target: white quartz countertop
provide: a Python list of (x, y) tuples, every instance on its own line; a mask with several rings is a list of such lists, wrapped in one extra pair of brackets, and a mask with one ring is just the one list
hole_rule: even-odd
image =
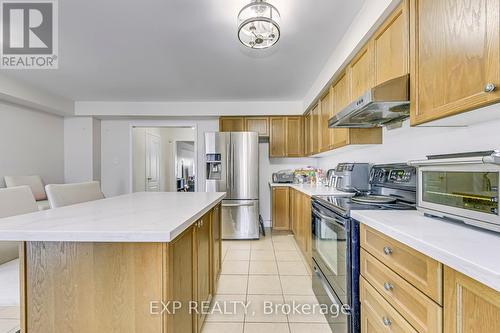
[(180, 193), (172, 192), (140, 192), (38, 212), (0, 219), (0, 241), (63, 241), (86, 242), (168, 242), (172, 240), (220, 202), (224, 197), (226, 193), (184, 192)]
[(328, 187), (324, 185), (310, 184), (303, 184), (281, 183), (273, 183), (269, 182), (270, 187), (290, 187), (295, 189), (309, 196), (318, 195), (322, 195), (345, 196), (353, 196), (355, 193), (351, 193), (337, 190), (331, 187)]
[(449, 222), (428, 217), (416, 211), (375, 211), (366, 210), (362, 211), (351, 211), (352, 218), (448, 266), (500, 292), (500, 234), (482, 230), (459, 223)]

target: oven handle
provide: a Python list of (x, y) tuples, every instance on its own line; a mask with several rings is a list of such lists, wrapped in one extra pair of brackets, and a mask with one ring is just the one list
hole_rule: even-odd
[(339, 224), (343, 226), (345, 226), (345, 222), (339, 219), (322, 214), (319, 210), (314, 207), (312, 207), (312, 210), (313, 214), (318, 216), (322, 219), (328, 222), (331, 222)]
[[(326, 281), (325, 278), (322, 273), (316, 266), (316, 264), (313, 264), (313, 269), (323, 288), (327, 295), (331, 301), (336, 303), (340, 308), (344, 305), (341, 301), (330, 289), (330, 287)], [(347, 309), (348, 313), (350, 313), (350, 309), (351, 308)]]

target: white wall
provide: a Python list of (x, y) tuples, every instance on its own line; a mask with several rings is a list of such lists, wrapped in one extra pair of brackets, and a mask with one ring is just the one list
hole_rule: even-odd
[(318, 159), (312, 158), (269, 158), (269, 143), (259, 143), (259, 189), (260, 209), (260, 213), (266, 225), (267, 226), (271, 226), (271, 191), (268, 183), (272, 180), (272, 173), (286, 169), (295, 169), (310, 166), (317, 167), (317, 163)]
[(319, 159), (319, 166), (326, 169), (334, 166), (340, 162), (361, 162), (382, 163), (405, 162), (416, 159), (424, 159), (426, 155), (448, 153), (500, 149), (500, 120), (480, 123), (466, 127), (455, 128), (451, 127), (410, 127), (407, 120), (402, 128), (393, 130), (383, 130), (383, 145), (378, 145), (359, 147), (348, 147), (344, 149), (335, 150), (326, 156)]
[(114, 120), (110, 119), (102, 120), (101, 124), (102, 142), (101, 160), (102, 184), (103, 191), (106, 196), (114, 196), (132, 192), (132, 166), (131, 146), (132, 144), (132, 126), (145, 127), (188, 127), (195, 126), (196, 132), (197, 170), (197, 189), (201, 191), (204, 190), (205, 184), (204, 157), (204, 133), (207, 131), (218, 131), (218, 119), (214, 118), (199, 119), (193, 118), (188, 118), (184, 119), (153, 120), (129, 119), (124, 119)]
[(63, 118), (58, 116), (36, 111), (13, 105), (0, 103), (0, 187), (5, 187), (3, 176), (8, 175), (30, 175), (37, 174), (41, 176), (45, 183), (62, 183), (64, 179), (64, 149), (63, 145), (64, 133)]
[(101, 138), (100, 120), (89, 117), (64, 117), (64, 146), (65, 182), (70, 183), (83, 182), (95, 180), (100, 180)]

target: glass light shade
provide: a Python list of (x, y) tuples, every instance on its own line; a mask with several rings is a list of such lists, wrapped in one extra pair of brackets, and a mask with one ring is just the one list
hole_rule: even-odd
[(261, 0), (256, 0), (242, 8), (238, 16), (238, 37), (241, 43), (248, 47), (256, 49), (262, 49), (267, 48), (275, 44), (280, 39), (280, 15), (277, 9), (272, 5)]

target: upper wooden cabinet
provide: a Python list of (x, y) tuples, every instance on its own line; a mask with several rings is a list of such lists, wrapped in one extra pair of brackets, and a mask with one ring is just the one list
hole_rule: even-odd
[(500, 293), (446, 266), (445, 265), (444, 276), (444, 333), (470, 332), (500, 332)]
[[(332, 100), (332, 116), (336, 114), (342, 110), (346, 106), (350, 103), (350, 92), (348, 78), (347, 74), (344, 71), (339, 77), (336, 82), (331, 88)], [(347, 145), (349, 142), (349, 129), (345, 128), (335, 128), (331, 133), (330, 142), (333, 149), (341, 147)]]
[(269, 157), (286, 157), (286, 117), (270, 117), (270, 134), (269, 153)]
[(319, 135), (320, 131), (319, 132), (320, 114), (320, 104), (316, 104), (311, 111), (311, 123), (310, 127), (311, 135), (311, 155), (316, 154), (320, 152), (320, 140), (321, 136)]
[(329, 88), (320, 100), (320, 117), (319, 122), (320, 130), (318, 134), (321, 136), (320, 143), (319, 151), (322, 152), (330, 150), (331, 147), (330, 136), (331, 129), (329, 129), (328, 124), (328, 119), (332, 116), (333, 112), (331, 91)]
[(410, 0), (410, 48), (411, 62), (410, 66), (411, 80), (411, 125), (420, 124), (483, 106), (498, 101), (500, 97), (500, 36), (500, 0), (463, 0), (447, 1), (425, 0)]
[(286, 157), (299, 157), (304, 156), (304, 131), (303, 116), (289, 116), (285, 118), (286, 124)]
[(304, 117), (304, 152), (306, 156), (308, 156), (312, 154), (311, 133), (311, 114), (309, 111)]
[(222, 132), (236, 132), (245, 131), (245, 122), (244, 117), (220, 117), (219, 120), (219, 130)]
[(377, 30), (372, 38), (372, 46), (374, 57), (374, 84), (377, 85), (389, 80), (409, 73), (409, 0), (404, 0), (394, 11), (379, 29)]
[(244, 122), (245, 120), (245, 130), (247, 131), (258, 132), (260, 137), (269, 137), (270, 132), (269, 129), (269, 117), (245, 117)]
[(269, 154), (270, 157), (300, 157), (304, 155), (304, 134), (303, 116), (284, 116), (282, 117), (270, 117), (270, 131)]
[(368, 90), (374, 86), (374, 68), (373, 45), (370, 41), (367, 45), (362, 48), (347, 67), (347, 73), (349, 78), (350, 90), (350, 100), (351, 102), (355, 100)]

